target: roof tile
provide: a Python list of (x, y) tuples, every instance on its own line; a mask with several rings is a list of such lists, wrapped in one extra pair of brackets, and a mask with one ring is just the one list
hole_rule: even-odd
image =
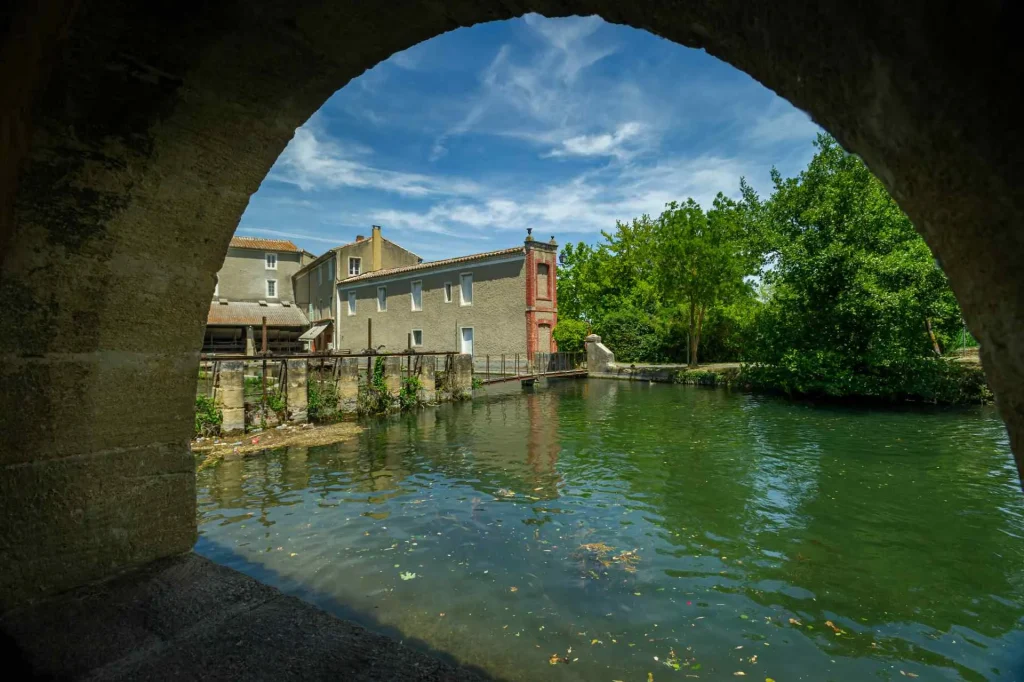
[(521, 254), (526, 251), (522, 245), (510, 248), (435, 261), (421, 263), (415, 265), (403, 266), (367, 272), (342, 280), (342, 284), (401, 274), (407, 272), (412, 272), (459, 263), (485, 259), (493, 257), (517, 254)]
[(308, 319), (301, 309), (294, 305), (287, 307), (277, 304), (272, 304), (265, 306), (252, 302), (230, 302), (222, 304), (215, 300), (210, 304), (207, 325), (262, 325), (262, 317), (266, 316), (268, 326), (305, 327), (309, 325)]
[(288, 240), (283, 240), (267, 239), (255, 237), (236, 236), (231, 239), (229, 247), (234, 248), (240, 248), (264, 250), (296, 252), (300, 250), (294, 243)]

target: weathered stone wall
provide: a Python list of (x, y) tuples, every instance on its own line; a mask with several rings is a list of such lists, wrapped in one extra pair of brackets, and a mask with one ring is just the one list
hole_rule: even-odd
[(610, 366), (614, 365), (615, 361), (614, 353), (601, 342), (601, 337), (595, 334), (590, 334), (585, 339), (585, 344), (588, 374), (597, 374), (609, 371)]
[(745, 71), (798, 106), (869, 164), (921, 231), (948, 275), (976, 339), (1019, 463), (1024, 463), (1024, 199), (1024, 135), (1012, 94), (1024, 78), (1015, 3), (843, 2), (810, 3), (793, 0), (640, 0), (624, 3), (607, 0), (464, 0), (373, 3), (253, 0), (188, 6), (167, 2), (12, 2), (0, 31), (0, 292), (4, 305), (0, 350), (0, 606), (69, 587), (190, 548), (196, 536), (193, 462), (188, 450), (199, 347), (214, 280), (241, 212), (294, 132), (336, 89), (393, 53), (452, 29), (534, 10), (552, 16), (594, 13), (705, 50)]

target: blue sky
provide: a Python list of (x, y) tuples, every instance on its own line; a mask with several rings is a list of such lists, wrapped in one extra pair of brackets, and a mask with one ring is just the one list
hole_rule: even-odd
[(701, 51), (689, 49), (635, 29), (606, 23), (596, 17), (559, 19), (532, 16), (456, 30), (392, 56), (334, 94), (296, 134), (249, 203), (235, 234), (286, 238), (317, 254), (382, 224), (385, 236), (430, 260), (516, 245), (530, 226), (537, 237), (594, 242), (617, 221), (660, 212), (666, 202), (692, 197), (707, 207), (718, 190), (736, 197), (741, 175), (763, 194), (770, 190), (769, 171), (774, 164), (785, 175), (795, 175), (811, 158), (817, 126), (805, 115), (743, 73)]

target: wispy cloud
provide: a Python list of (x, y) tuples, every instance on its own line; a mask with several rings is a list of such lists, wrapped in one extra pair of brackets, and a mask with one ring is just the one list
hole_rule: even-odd
[(768, 145), (813, 139), (821, 130), (806, 113), (802, 112), (783, 100), (777, 98), (763, 114), (756, 118), (747, 130), (745, 136), (748, 142), (760, 145)]
[(477, 190), (475, 183), (457, 178), (404, 172), (378, 168), (353, 159), (352, 157), (367, 154), (367, 148), (352, 148), (322, 134), (318, 137), (311, 127), (299, 128), (271, 171), (269, 179), (294, 185), (304, 191), (344, 187), (372, 189), (414, 197), (472, 194)]
[(291, 232), (272, 229), (245, 227), (240, 227), (236, 232), (237, 236), (242, 236), (250, 234), (264, 235), (290, 239), (299, 239), (305, 241), (311, 241), (336, 245), (340, 243), (337, 237), (331, 238), (312, 235), (304, 233)]

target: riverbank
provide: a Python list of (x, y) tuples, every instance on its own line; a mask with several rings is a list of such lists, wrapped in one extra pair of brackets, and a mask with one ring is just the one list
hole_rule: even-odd
[(654, 364), (632, 363), (628, 365), (613, 363), (607, 365), (600, 371), (590, 371), (587, 376), (595, 378), (733, 388), (749, 391), (784, 395), (795, 398), (807, 398), (859, 402), (911, 403), (918, 402), (949, 405), (988, 404), (994, 400), (982, 368), (976, 356), (938, 360), (940, 370), (917, 385), (915, 390), (903, 392), (886, 392), (875, 387), (854, 388), (850, 392), (840, 395), (830, 393), (811, 381), (797, 379), (790, 373), (778, 368), (737, 363), (711, 363), (693, 368), (680, 364)]
[(291, 425), (248, 434), (240, 438), (231, 437), (223, 438), (200, 438), (192, 442), (191, 449), (197, 460), (197, 471), (212, 466), (226, 458), (243, 457), (270, 449), (295, 446), (308, 447), (329, 445), (349, 440), (363, 431), (364, 427), (357, 423), (348, 421), (325, 425), (315, 425), (311, 424)]

